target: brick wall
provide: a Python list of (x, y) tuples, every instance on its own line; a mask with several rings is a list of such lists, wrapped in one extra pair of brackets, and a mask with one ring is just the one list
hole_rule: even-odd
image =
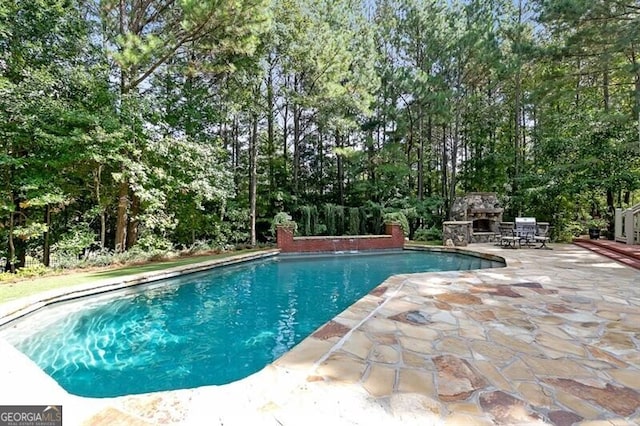
[(385, 235), (349, 236), (325, 236), (303, 237), (294, 237), (292, 228), (281, 226), (277, 227), (277, 240), (278, 248), (283, 252), (323, 252), (385, 249), (402, 248), (404, 244), (404, 236), (401, 228), (399, 224), (385, 224)]

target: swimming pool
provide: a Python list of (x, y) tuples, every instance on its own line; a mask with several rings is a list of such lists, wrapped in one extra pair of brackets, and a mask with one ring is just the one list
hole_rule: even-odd
[(53, 305), (12, 323), (0, 331), (0, 335), (30, 358), (70, 393), (90, 397), (107, 397), (229, 383), (252, 374), (274, 360), (393, 274), (505, 266), (501, 263), (459, 254), (415, 251), (329, 256), (325, 255), (279, 256), (232, 266), (228, 266), (129, 289)]

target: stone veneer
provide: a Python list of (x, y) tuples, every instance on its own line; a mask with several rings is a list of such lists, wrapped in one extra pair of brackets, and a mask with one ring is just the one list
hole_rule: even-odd
[(504, 210), (500, 205), (496, 193), (490, 192), (470, 192), (461, 197), (457, 197), (454, 201), (451, 210), (451, 219), (454, 221), (471, 221), (472, 225), (469, 243), (484, 243), (493, 242), (495, 236), (499, 231), (498, 226), (502, 220)]
[(277, 226), (277, 244), (282, 253), (293, 252), (327, 252), (363, 250), (392, 249), (398, 249), (404, 247), (404, 235), (401, 226), (395, 223), (386, 224), (386, 235), (346, 236), (323, 236), (301, 237), (294, 237), (292, 228), (287, 226)]
[(472, 234), (472, 221), (447, 221), (443, 223), (443, 245), (448, 246), (465, 246), (471, 242)]

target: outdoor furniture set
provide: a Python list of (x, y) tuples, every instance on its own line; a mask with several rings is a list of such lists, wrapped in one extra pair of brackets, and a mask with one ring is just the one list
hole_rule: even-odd
[(549, 238), (548, 234), (549, 226), (539, 226), (536, 222), (536, 218), (526, 217), (518, 217), (515, 221), (515, 227), (513, 223), (507, 223), (503, 222), (498, 225), (498, 233), (496, 236), (496, 244), (502, 247), (509, 248), (520, 248), (524, 245), (530, 247), (540, 244), (541, 245), (534, 247), (538, 249), (551, 249), (547, 245)]

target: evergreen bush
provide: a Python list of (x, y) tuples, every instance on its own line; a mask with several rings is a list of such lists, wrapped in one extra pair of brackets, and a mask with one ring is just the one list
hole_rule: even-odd
[(419, 241), (442, 241), (442, 230), (434, 226), (430, 228), (421, 228), (415, 231), (414, 240)]
[(328, 235), (337, 235), (336, 218), (336, 212), (335, 205), (328, 203), (324, 205), (324, 215), (325, 219), (326, 231)]
[(360, 232), (360, 209), (356, 207), (352, 207), (348, 209), (349, 215), (349, 229), (348, 231), (349, 235), (358, 235)]
[(337, 205), (335, 207), (335, 214), (336, 234), (333, 235), (344, 235), (345, 233), (345, 210), (343, 206)]

